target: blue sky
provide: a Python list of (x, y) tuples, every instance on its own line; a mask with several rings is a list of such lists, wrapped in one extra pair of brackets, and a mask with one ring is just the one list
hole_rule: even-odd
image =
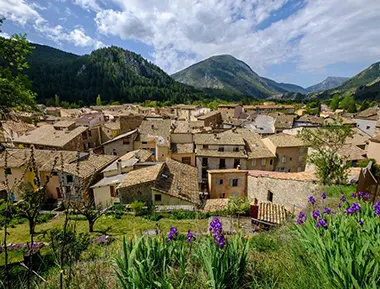
[(375, 62), (380, 61), (380, 0), (197, 0), (0, 0), (0, 15), (7, 18), (2, 28), (2, 35), (6, 37), (14, 33), (26, 33), (30, 41), (51, 46), (78, 54), (86, 54), (97, 48), (114, 45), (133, 51), (152, 61), (170, 74), (211, 56), (221, 54), (230, 54), (250, 65), (259, 75), (271, 78), (279, 82), (288, 82), (306, 87), (319, 82), (329, 76), (344, 76), (351, 77)]

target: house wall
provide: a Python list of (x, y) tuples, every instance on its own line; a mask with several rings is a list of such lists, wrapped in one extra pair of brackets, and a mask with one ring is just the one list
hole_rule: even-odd
[(111, 197), (111, 193), (110, 186), (103, 186), (101, 187), (97, 187), (93, 188), (93, 192), (95, 204), (96, 206), (100, 205), (103, 207), (105, 207), (111, 205), (113, 202), (113, 198)]
[[(114, 176), (119, 174), (116, 168), (115, 170), (107, 171), (103, 173), (103, 176), (106, 177)], [(121, 173), (124, 174), (129, 172), (133, 170), (133, 166), (129, 167), (122, 168)]]
[(132, 186), (119, 188), (117, 189), (120, 199), (120, 203), (125, 204), (129, 204), (136, 200), (144, 202), (150, 205), (152, 202), (152, 190), (153, 182), (146, 182), (148, 183), (144, 183)]
[(163, 146), (156, 146), (156, 161), (161, 162), (165, 161), (166, 159), (169, 155), (169, 147)]
[(367, 153), (367, 158), (370, 159), (375, 159), (377, 164), (379, 164), (380, 162), (380, 143), (376, 142), (370, 141), (368, 146)]
[[(209, 195), (210, 199), (221, 198), (228, 198), (233, 196), (238, 197), (243, 197), (247, 196), (247, 172), (235, 172), (237, 173), (229, 172), (219, 173), (208, 173), (208, 183)], [(238, 179), (238, 186), (231, 186), (231, 179)], [(222, 184), (217, 184), (217, 180), (222, 180)]]
[(358, 119), (354, 119), (358, 128), (364, 132), (365, 132), (371, 136), (374, 136), (376, 128), (376, 122), (378, 122), (374, 120)]
[[(11, 174), (9, 175), (7, 175), (9, 187), (11, 190), (17, 181), (17, 185), (27, 181), (25, 176), (24, 175), (25, 167), (23, 166), (19, 168), (11, 168)], [(5, 181), (4, 168), (0, 168), (0, 181), (1, 183), (5, 183)], [(20, 194), (16, 191), (14, 191), (14, 193), (16, 200), (19, 200), (20, 198)]]
[[(290, 172), (297, 172), (304, 171), (305, 169), (306, 162), (305, 161), (305, 156), (303, 156), (307, 153), (307, 149), (303, 147), (289, 147), (285, 148), (277, 148), (276, 154), (277, 158), (275, 164), (275, 170), (277, 171)], [(282, 162), (282, 158), (284, 157), (286, 158), (285, 162)]]
[(170, 139), (171, 143), (192, 143), (193, 141), (193, 135), (190, 133), (174, 133), (170, 135)]
[(267, 177), (255, 177), (248, 175), (247, 188), (248, 198), (252, 200), (256, 199), (259, 201), (268, 201), (268, 193), (269, 191), (273, 193), (273, 203), (284, 205), (292, 211), (294, 207), (298, 209), (303, 209), (307, 206), (308, 198), (311, 194), (316, 194), (320, 193), (321, 189), (320, 185), (311, 181), (284, 180)]
[(125, 116), (120, 116), (120, 134), (122, 134), (133, 130), (139, 127), (141, 124), (144, 117), (140, 115), (127, 115)]
[[(275, 162), (276, 162), (275, 158), (259, 158), (255, 159), (249, 159), (246, 161), (248, 170), (257, 170), (274, 171), (275, 167)], [(263, 161), (261, 160), (265, 160), (265, 164), (263, 166)]]
[[(129, 152), (134, 150), (134, 143), (137, 136), (137, 133), (124, 138), (117, 140), (114, 141), (110, 143), (103, 145), (104, 149), (104, 154), (109, 155), (114, 155), (121, 156)], [(129, 144), (123, 142), (127, 142), (129, 139)]]
[[(177, 198), (171, 196), (167, 194), (162, 193), (158, 191), (153, 188), (152, 191), (152, 203), (156, 205), (165, 205), (169, 206), (182, 205), (193, 205), (191, 202)], [(155, 201), (155, 195), (161, 195), (161, 201), (159, 202)]]
[[(57, 189), (60, 190), (59, 176), (51, 176), (49, 179), (49, 180), (46, 185), (46, 188), (47, 198), (52, 199), (57, 199), (59, 198), (58, 194)], [(48, 176), (50, 176), (50, 172), (40, 172), (41, 178), (43, 183), (45, 184)]]
[(170, 158), (171, 158), (180, 162), (182, 162), (182, 158), (185, 157), (190, 157), (191, 159), (191, 165), (194, 166), (195, 166), (195, 154), (193, 153), (185, 153), (181, 154), (177, 153), (171, 153)]

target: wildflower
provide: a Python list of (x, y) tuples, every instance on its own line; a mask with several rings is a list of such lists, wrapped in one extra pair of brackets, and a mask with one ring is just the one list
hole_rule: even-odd
[(340, 198), (341, 202), (345, 202), (346, 201), (346, 197), (343, 195), (342, 194)]
[(318, 210), (313, 210), (313, 211), (312, 215), (315, 220), (320, 216), (320, 211)]
[(374, 208), (375, 212), (376, 215), (380, 215), (380, 202), (377, 202), (373, 208)]
[(342, 207), (342, 203), (339, 203), (338, 206), (340, 209)]
[(354, 203), (352, 204), (352, 208), (354, 211), (358, 211), (359, 212), (361, 208), (359, 204), (358, 203)]
[(346, 213), (350, 215), (352, 215), (353, 214), (355, 210), (351, 208), (347, 208), (345, 211), (345, 213)]
[(178, 235), (178, 231), (176, 227), (171, 227), (169, 231), (168, 236), (167, 242), (169, 242), (176, 239), (177, 235)]
[(361, 227), (364, 223), (364, 219), (363, 221), (362, 219), (358, 221), (358, 222)]
[(299, 224), (303, 224), (306, 219), (306, 215), (305, 212), (303, 212), (301, 211), (298, 217), (297, 223)]
[(188, 229), (187, 238), (187, 243), (190, 243), (192, 239), (195, 240), (196, 240), (196, 239), (193, 233), (189, 230)]
[(362, 198), (364, 199), (362, 200), (369, 200), (371, 196), (370, 195), (369, 193), (365, 193)]
[(217, 243), (220, 249), (223, 249), (225, 245), (226, 241), (224, 235), (221, 235), (217, 237), (216, 240)]
[(326, 197), (327, 197), (325, 192), (324, 191), (321, 195), (322, 199), (326, 199)]
[(326, 230), (328, 226), (327, 227), (327, 222), (321, 218), (319, 218), (317, 224), (316, 223), (316, 228), (320, 227), (321, 226)]
[(312, 204), (316, 203), (315, 202), (315, 198), (312, 196), (311, 195), (308, 199), (308, 201)]
[(360, 197), (363, 197), (364, 193), (360, 191), (359, 193), (358, 193)]
[(357, 197), (356, 193), (351, 193), (350, 196), (354, 198), (358, 198)]
[(324, 209), (324, 213), (328, 214), (332, 214), (332, 212), (330, 208), (326, 207)]
[(303, 224), (304, 223), (303, 219), (299, 218), (297, 220), (298, 225), (299, 224)]
[(223, 249), (226, 241), (224, 237), (223, 232), (222, 224), (216, 216), (210, 223), (210, 227), (209, 230), (212, 231), (213, 231), (213, 235), (212, 235), (215, 241), (218, 245), (220, 249)]

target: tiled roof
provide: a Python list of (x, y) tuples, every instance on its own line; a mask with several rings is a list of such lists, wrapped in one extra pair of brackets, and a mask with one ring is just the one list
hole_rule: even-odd
[(127, 153), (120, 157), (120, 159), (124, 160), (128, 160), (132, 158), (136, 158), (139, 159), (140, 162), (146, 162), (153, 154), (154, 153), (150, 150), (143, 149), (139, 149)]
[(375, 142), (380, 143), (380, 134), (378, 134), (376, 135), (369, 140)]
[(191, 166), (168, 158), (165, 162), (163, 169), (160, 173), (156, 181), (154, 186), (156, 189), (169, 195), (181, 199), (186, 200), (192, 203), (197, 204), (199, 203), (199, 193), (197, 179), (197, 169)]
[(348, 161), (363, 160), (367, 159), (363, 156), (367, 153), (366, 152), (355, 145), (351, 144), (344, 144), (338, 151), (338, 153)]
[(75, 121), (71, 120), (63, 120), (59, 121), (55, 123), (54, 122), (54, 127), (66, 128), (71, 126), (75, 125)]
[(30, 131), (36, 128), (35, 127), (35, 126), (31, 124), (23, 122), (19, 121), (21, 122), (10, 120), (6, 120), (8, 121), (2, 121), (0, 127), (3, 126), (3, 129), (8, 129), (12, 131), (13, 132), (21, 133), (25, 133), (26, 131)]
[(244, 108), (250, 110), (255, 109), (259, 109), (263, 110), (268, 109), (294, 109), (294, 106), (292, 105), (245, 105)]
[(249, 172), (248, 170), (248, 175), (254, 177), (267, 177), (275, 179), (289, 180), (302, 181), (316, 181), (318, 180), (313, 171), (301, 172), (289, 173), (270, 171), (250, 170)]
[(157, 178), (162, 168), (163, 164), (164, 163), (160, 163), (129, 172), (122, 181), (118, 187), (119, 188), (127, 187), (136, 185), (149, 182), (154, 182)]
[(377, 120), (379, 119), (378, 114), (379, 108), (373, 107), (371, 108), (369, 108), (359, 113), (355, 118), (362, 119), (366, 119)]
[(280, 115), (275, 118), (275, 128), (284, 129), (288, 129), (293, 127), (294, 118), (296, 118), (292, 115)]
[(229, 199), (207, 199), (205, 204), (204, 211), (213, 212), (218, 211), (222, 211), (226, 209), (228, 204)]
[(194, 110), (200, 107), (196, 105), (190, 105), (180, 104), (172, 107), (175, 109), (191, 110)]
[(292, 135), (281, 133), (269, 136), (263, 139), (264, 143), (267, 141), (269, 141), (274, 145), (277, 147), (300, 147), (305, 146), (305, 144), (299, 137)]
[(219, 169), (215, 170), (207, 170), (207, 172), (211, 174), (218, 173), (238, 173), (247, 174), (248, 171), (247, 170), (235, 169)]
[(294, 121), (299, 122), (303, 122), (315, 124), (323, 124), (324, 120), (324, 119), (317, 116), (309, 115), (306, 115), (302, 116), (298, 119)]
[(276, 204), (268, 202), (260, 202), (258, 206), (258, 219), (265, 222), (276, 224), (280, 224), (282, 223), (286, 220), (288, 213), (283, 205)]
[(110, 177), (106, 177), (102, 179), (94, 185), (90, 188), (102, 187), (102, 186), (117, 185), (125, 178), (125, 174), (121, 174), (113, 176)]
[(220, 133), (218, 134), (197, 134), (194, 136), (195, 142), (195, 144), (200, 145), (198, 144), (213, 145), (245, 145), (244, 139), (241, 136), (233, 134)]
[(234, 108), (238, 106), (242, 106), (239, 104), (220, 104), (219, 103), (218, 108)]
[(5, 185), (5, 184), (0, 183), (0, 192), (8, 189), (7, 188)]
[(175, 121), (173, 124), (174, 129), (173, 132), (174, 133), (191, 133), (192, 131), (192, 127), (191, 129), (190, 125), (188, 121)]
[(170, 136), (171, 124), (171, 120), (143, 120), (140, 126), (140, 140), (143, 141), (150, 141), (153, 139), (155, 139), (160, 136), (164, 138), (165, 141), (168, 141)]
[(352, 128), (353, 136), (346, 139), (346, 143), (349, 144), (353, 144), (358, 146), (361, 145), (366, 145), (371, 137), (371, 136), (361, 130), (357, 128)]
[(193, 153), (194, 151), (194, 144), (192, 143), (185, 143), (181, 144), (177, 143), (171, 143), (171, 151), (174, 153)]
[(247, 158), (246, 154), (242, 151), (235, 152), (229, 151), (221, 151), (206, 149), (197, 149), (196, 152), (196, 156), (205, 157), (227, 158)]
[(45, 146), (61, 148), (68, 143), (88, 129), (85, 127), (78, 127), (70, 131), (56, 130), (53, 125), (45, 125), (47, 126), (42, 126), (14, 140), (15, 143), (30, 144), (42, 145)]
[(201, 128), (205, 126), (205, 125), (204, 121), (203, 121), (197, 120), (199, 121), (190, 121), (188, 122), (190, 127), (193, 128)]
[(106, 145), (108, 144), (119, 140), (132, 135), (138, 131), (138, 129), (136, 129), (131, 131), (130, 131), (123, 134), (121, 134), (118, 136), (102, 144), (102, 145)]
[(204, 120), (210, 117), (212, 117), (216, 115), (220, 114), (220, 111), (214, 110), (215, 111), (211, 111), (196, 118), (199, 120)]

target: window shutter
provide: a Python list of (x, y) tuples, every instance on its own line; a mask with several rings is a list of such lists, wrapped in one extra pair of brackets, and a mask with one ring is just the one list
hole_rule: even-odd
[(233, 179), (230, 179), (229, 182), (230, 187), (234, 186), (233, 185)]
[(238, 179), (237, 184), (239, 187), (241, 184), (241, 179)]

